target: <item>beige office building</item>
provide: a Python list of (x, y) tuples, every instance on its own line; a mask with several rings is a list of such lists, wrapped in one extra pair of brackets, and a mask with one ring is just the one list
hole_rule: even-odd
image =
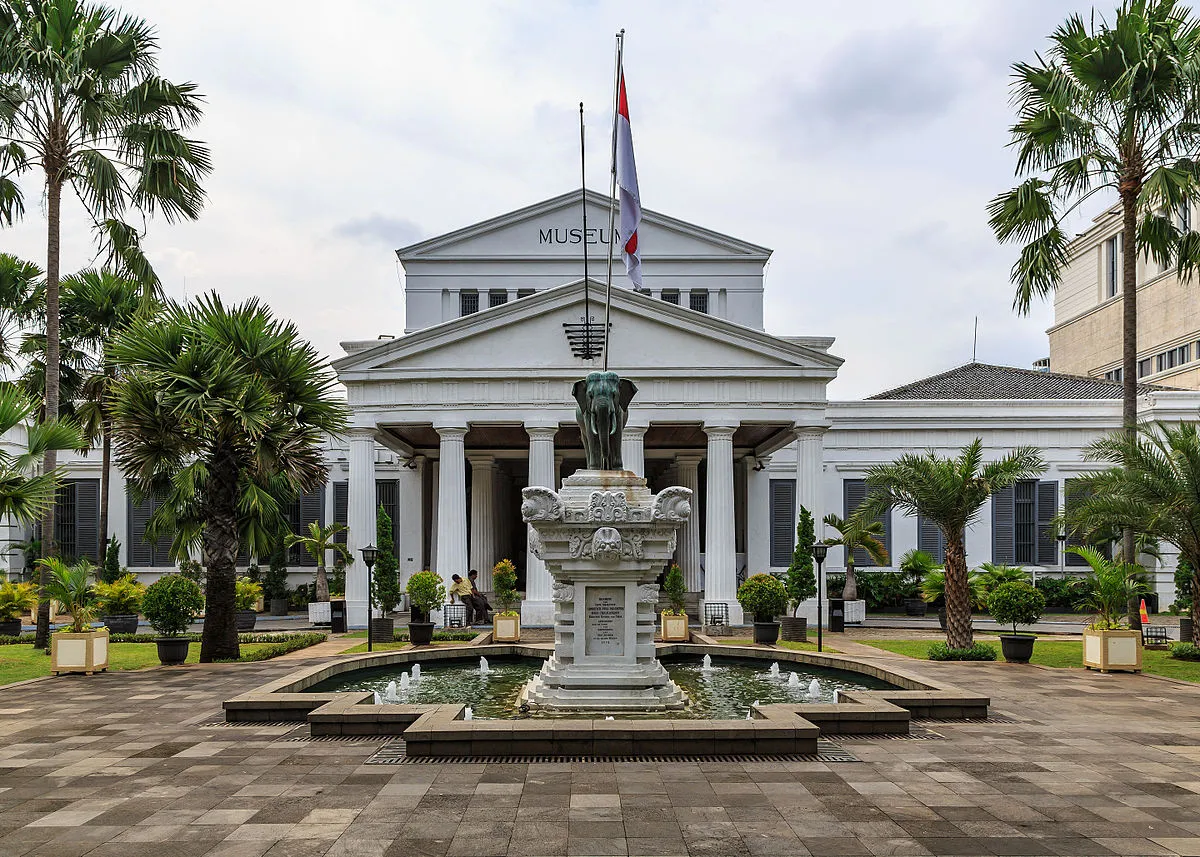
[[(1049, 368), (1055, 372), (1120, 380), (1122, 355), (1121, 246), (1120, 212), (1115, 206), (1096, 219), (1072, 244), (1067, 268), (1055, 298), (1055, 324), (1048, 330), (1050, 347)], [(1173, 271), (1160, 268), (1154, 261), (1143, 257), (1137, 263), (1138, 303), (1138, 379), (1169, 387), (1200, 389), (1200, 279), (1182, 283)], [(1176, 214), (1180, 225), (1189, 227), (1200, 212), (1194, 204)]]

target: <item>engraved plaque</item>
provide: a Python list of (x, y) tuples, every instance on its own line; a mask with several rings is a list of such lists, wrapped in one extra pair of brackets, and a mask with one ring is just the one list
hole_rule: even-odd
[(625, 587), (587, 586), (586, 590), (585, 603), (585, 651), (587, 655), (614, 656), (623, 656), (625, 652)]

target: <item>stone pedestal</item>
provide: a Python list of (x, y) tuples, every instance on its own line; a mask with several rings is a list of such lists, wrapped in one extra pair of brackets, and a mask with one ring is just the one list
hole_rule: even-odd
[(682, 708), (687, 700), (656, 658), (654, 642), (658, 587), (654, 582), (675, 550), (677, 530), (691, 514), (691, 491), (677, 486), (652, 495), (644, 479), (629, 471), (583, 471), (565, 479), (560, 492), (538, 486), (523, 490), (522, 516), (531, 527), (530, 545), (553, 578), (555, 651), (538, 675), (527, 686), (522, 696), (533, 708), (585, 711), (650, 711)]

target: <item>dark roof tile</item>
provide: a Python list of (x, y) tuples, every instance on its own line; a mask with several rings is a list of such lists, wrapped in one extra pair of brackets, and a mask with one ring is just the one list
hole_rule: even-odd
[[(1036, 400), (1119, 400), (1122, 395), (1122, 383), (1099, 378), (978, 363), (968, 363), (943, 373), (926, 378), (868, 397), (872, 400), (1000, 400), (1013, 399)], [(1173, 388), (1156, 385), (1138, 384), (1139, 394)]]

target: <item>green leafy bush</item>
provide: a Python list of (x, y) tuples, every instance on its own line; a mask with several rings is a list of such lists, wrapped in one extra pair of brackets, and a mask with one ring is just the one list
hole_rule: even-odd
[(494, 565), (492, 573), (494, 597), (502, 615), (515, 615), (513, 608), (519, 600), (519, 594), (517, 590), (517, 576), (515, 566), (510, 559), (502, 559)]
[(377, 535), (378, 553), (372, 575), (372, 595), (375, 605), (386, 612), (392, 610), (402, 598), (398, 571), (398, 562), (395, 552), (395, 540), (392, 520), (382, 503), (377, 510)]
[(425, 617), (428, 617), (429, 612), (438, 608), (446, 601), (446, 590), (442, 580), (435, 572), (425, 570), (414, 574), (409, 578), (406, 589), (411, 605)]
[(114, 583), (128, 571), (121, 568), (119, 559), (120, 543), (114, 536), (108, 541), (100, 577), (101, 582), (108, 583)]
[(184, 577), (191, 580), (199, 585), (202, 591), (206, 581), (206, 571), (203, 565), (198, 561), (189, 558), (179, 562), (179, 574)]
[(25, 644), (33, 643), (35, 639), (35, 634), (31, 632), (21, 634), (17, 636), (0, 635), (0, 646), (6, 645)]
[(878, 571), (870, 572), (860, 570), (856, 572), (859, 598), (865, 601), (867, 610), (873, 612), (895, 612), (901, 610), (905, 599), (919, 597), (919, 584), (907, 574), (889, 571)]
[(1128, 600), (1146, 593), (1150, 587), (1141, 579), (1143, 571), (1138, 565), (1108, 560), (1093, 547), (1069, 547), (1068, 551), (1083, 557), (1090, 567), (1087, 579), (1089, 585), (1085, 593), (1081, 595), (1078, 607), (1096, 613), (1090, 627), (1097, 630), (1116, 629), (1124, 627)]
[(248, 577), (238, 577), (235, 583), (235, 607), (239, 610), (251, 610), (255, 608), (256, 603), (263, 593), (263, 586)]
[[(927, 573), (920, 585), (920, 595), (927, 603), (944, 602), (945, 594), (945, 570), (939, 568)], [(982, 579), (980, 574), (976, 572), (968, 572), (968, 584), (974, 608), (981, 606), (985, 603), (986, 595)]]
[(794, 616), (803, 602), (817, 594), (817, 588), (812, 550), (815, 543), (815, 525), (811, 514), (807, 508), (801, 505), (796, 530), (796, 541), (792, 559), (785, 576), (785, 585)]
[(145, 616), (155, 630), (164, 636), (176, 636), (184, 632), (204, 607), (204, 600), (199, 584), (195, 581), (180, 574), (165, 574), (147, 588), (142, 605)]
[(1186, 558), (1180, 556), (1174, 576), (1176, 598), (1172, 606), (1177, 608), (1178, 612), (1189, 613), (1192, 605), (1192, 597), (1193, 569)]
[(997, 651), (993, 646), (981, 643), (977, 643), (968, 648), (951, 648), (945, 643), (940, 643), (931, 644), (928, 654), (929, 660), (938, 661), (995, 661), (997, 657)]
[(985, 597), (1001, 585), (1012, 582), (1029, 582), (1030, 574), (1020, 567), (986, 562), (980, 565), (979, 570), (980, 583)]
[(9, 621), (19, 618), (35, 609), (38, 602), (36, 585), (32, 583), (21, 583), (5, 582), (0, 584), (0, 621)]
[(100, 581), (95, 584), (94, 589), (101, 615), (113, 616), (138, 614), (147, 588), (138, 582), (134, 574), (128, 573), (111, 582)]
[(1045, 609), (1045, 597), (1030, 583), (1022, 579), (999, 584), (988, 596), (987, 603), (990, 614), (1000, 624), (1012, 624), (1013, 634), (1017, 634), (1017, 625), (1032, 625), (1039, 620)]
[(788, 608), (788, 593), (783, 583), (773, 575), (760, 573), (749, 577), (737, 590), (737, 599), (745, 612), (753, 615), (757, 621), (766, 622), (774, 621), (776, 616), (786, 612)]
[(1035, 586), (1046, 600), (1046, 610), (1050, 612), (1071, 612), (1080, 597), (1078, 581), (1069, 579), (1046, 577), (1038, 577)]
[(1170, 647), (1169, 656), (1175, 659), (1189, 661), (1200, 661), (1200, 647), (1188, 642), (1177, 642)]
[(287, 576), (288, 570), (286, 549), (279, 541), (272, 552), (269, 560), (268, 569), (264, 577), (264, 593), (268, 599), (282, 598), (289, 597), (287, 586)]
[(662, 589), (667, 598), (670, 605), (670, 611), (676, 614), (683, 614), (686, 603), (687, 588), (682, 571), (678, 565), (672, 565), (666, 574)]
[[(280, 641), (269, 641), (268, 645), (256, 650), (242, 655), (240, 662), (250, 662), (266, 660), (319, 644), (327, 640), (327, 634), (316, 632), (303, 633), (290, 635)], [(257, 642), (240, 638), (238, 642)]]

